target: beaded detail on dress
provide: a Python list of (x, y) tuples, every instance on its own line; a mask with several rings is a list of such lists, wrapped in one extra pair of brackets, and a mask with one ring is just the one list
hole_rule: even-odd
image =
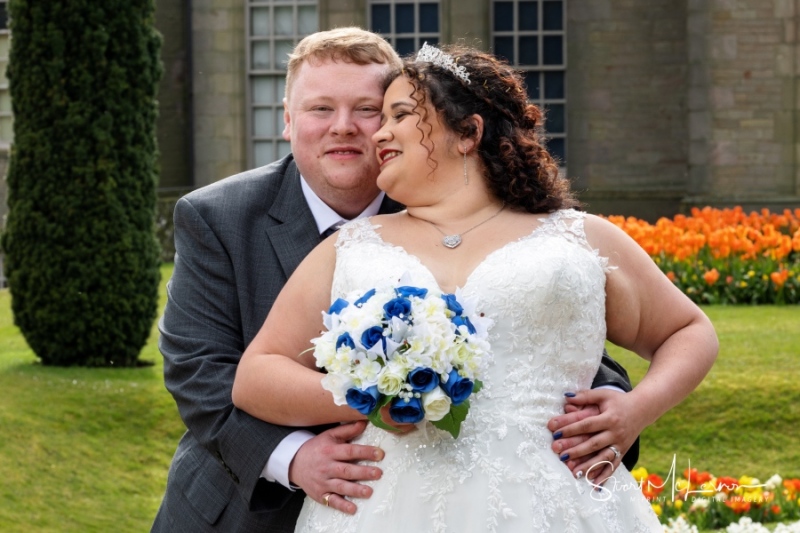
[[(457, 440), (424, 422), (415, 432), (398, 436), (370, 426), (357, 442), (380, 446), (386, 451), (382, 480), (370, 483), (375, 492), (370, 500), (356, 500), (359, 510), (354, 517), (332, 511), (307, 498), (296, 532), (426, 532), (439, 533), (473, 531), (500, 532), (601, 532), (661, 531), (661, 526), (627, 470), (619, 468), (612, 481), (616, 489), (598, 491), (586, 480), (576, 480), (551, 449), (552, 437), (545, 424), (552, 417), (563, 412), (564, 392), (589, 388), (599, 365), (605, 338), (605, 282), (609, 262), (589, 246), (584, 231), (584, 213), (566, 209), (544, 217), (533, 232), (490, 253), (469, 276), (462, 289), (465, 296), (477, 298), (480, 310), (495, 321), (489, 339), (495, 359)], [(332, 290), (333, 300), (355, 290), (397, 281), (407, 272), (417, 286), (438, 287), (427, 266), (402, 248), (385, 242), (367, 218), (344, 225), (337, 240), (337, 258)]]

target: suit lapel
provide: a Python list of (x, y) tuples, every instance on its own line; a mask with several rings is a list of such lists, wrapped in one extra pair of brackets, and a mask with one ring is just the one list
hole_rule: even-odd
[(310, 209), (307, 204), (301, 188), (299, 173), (294, 162), (290, 162), (286, 170), (281, 187), (268, 214), (278, 223), (267, 228), (266, 233), (274, 249), (285, 275), (288, 278), (306, 256), (320, 241), (317, 227)]
[[(268, 214), (278, 223), (267, 228), (266, 233), (273, 247), (287, 279), (313, 248), (320, 243), (320, 239), (316, 223), (303, 195), (300, 180), (300, 175), (293, 160), (287, 167), (283, 178), (281, 187)], [(382, 214), (398, 212), (405, 207), (385, 196), (379, 211)]]
[(406, 208), (405, 206), (391, 199), (387, 195), (382, 202), (379, 210), (379, 214), (389, 214), (398, 212)]

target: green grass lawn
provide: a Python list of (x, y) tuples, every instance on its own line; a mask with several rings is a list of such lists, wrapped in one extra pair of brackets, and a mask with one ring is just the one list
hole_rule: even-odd
[[(716, 363), (703, 383), (681, 404), (665, 415), (642, 434), (642, 450), (639, 465), (666, 475), (674, 456), (678, 472), (682, 472), (688, 465), (720, 475), (738, 477), (745, 474), (764, 480), (773, 474), (795, 477), (800, 476), (800, 324), (800, 306), (763, 306), (751, 307), (716, 306), (704, 308), (716, 328), (720, 341), (720, 352)], [(627, 368), (634, 383), (638, 382), (647, 370), (647, 363), (636, 355), (611, 346), (610, 353)]]
[[(173, 400), (163, 385), (161, 357), (156, 347), (157, 333), (155, 326), (140, 359), (156, 362), (154, 366), (124, 369), (53, 368), (35, 364), (35, 357), (13, 323), (8, 289), (0, 292), (0, 459), (0, 532), (148, 532), (161, 498), (171, 457), (184, 429)], [(165, 281), (172, 269), (166, 267), (161, 271)], [(159, 309), (163, 309), (163, 285)]]
[[(183, 428), (173, 401), (163, 386), (161, 358), (156, 348), (156, 326), (141, 358), (156, 363), (152, 366), (133, 369), (50, 368), (35, 364), (35, 358), (11, 320), (9, 291), (0, 289), (0, 478), (0, 532), (147, 532), (163, 494), (169, 462)], [(692, 396), (644, 433), (640, 464), (665, 474), (675, 455), (680, 472), (690, 459), (693, 466), (719, 475), (768, 477), (776, 471), (784, 476), (800, 476), (800, 395), (797, 382), (800, 375), (800, 306), (786, 307), (715, 307), (706, 309), (718, 330), (721, 341), (721, 356), (708, 378)], [(613, 354), (628, 368), (635, 382), (646, 372), (646, 362), (612, 347)], [(172, 271), (166, 266), (161, 272), (165, 281)]]

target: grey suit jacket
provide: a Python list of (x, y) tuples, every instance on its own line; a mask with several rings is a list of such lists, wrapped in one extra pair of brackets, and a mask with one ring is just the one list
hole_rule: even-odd
[[(159, 326), (166, 387), (174, 396), (187, 430), (179, 444), (170, 469), (167, 490), (152, 531), (292, 531), (304, 495), (259, 478), (270, 454), (285, 436), (297, 429), (272, 425), (253, 418), (231, 404), (231, 389), (240, 356), (259, 330), (285, 282), (304, 257), (320, 242), (317, 226), (302, 193), (299, 174), (291, 156), (265, 167), (239, 174), (190, 193), (177, 202), (174, 215), (176, 256), (173, 276), (168, 285), (168, 303)], [(401, 206), (387, 199), (382, 206), (381, 212), (397, 211)]]

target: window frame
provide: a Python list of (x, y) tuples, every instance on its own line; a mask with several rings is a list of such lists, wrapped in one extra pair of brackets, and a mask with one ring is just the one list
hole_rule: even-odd
[[(563, 106), (563, 131), (557, 132), (551, 132), (544, 130), (547, 139), (562, 139), (564, 150), (564, 158), (558, 162), (564, 172), (569, 160), (569, 147), (567, 143), (569, 128), (567, 116), (567, 71), (568, 67), (567, 46), (567, 0), (535, 0), (537, 9), (537, 28), (533, 30), (519, 30), (519, 7), (521, 3), (531, 0), (492, 0), (490, 7), (490, 41), (494, 52), (496, 37), (513, 37), (513, 60), (511, 64), (528, 78), (532, 74), (537, 74), (539, 91), (535, 98), (529, 98), (529, 101), (542, 108), (545, 113), (545, 128), (547, 119), (547, 110), (549, 105), (558, 105)], [(544, 64), (544, 43), (545, 37), (560, 36), (562, 40), (561, 62), (557, 64)], [(496, 4), (503, 2), (512, 4), (514, 17), (511, 30), (495, 30)], [(520, 39), (526, 37), (537, 37), (537, 64), (520, 63), (519, 45)], [(563, 93), (561, 98), (545, 98), (545, 75), (550, 72), (563, 72)], [(545, 3), (561, 3), (561, 28), (556, 30), (550, 29), (544, 30), (544, 15)]]
[[(442, 4), (440, 0), (369, 0), (366, 6), (366, 18), (370, 31), (374, 31), (380, 35), (397, 50), (397, 39), (413, 39), (413, 50), (406, 52), (397, 52), (402, 56), (408, 53), (416, 53), (425, 41), (431, 44), (439, 44), (441, 39), (442, 17)], [(396, 5), (413, 5), (414, 11), (414, 32), (396, 32)], [(438, 27), (436, 31), (420, 31), (421, 18), (420, 9), (421, 4), (436, 4), (438, 13), (437, 17)], [(372, 15), (374, 6), (389, 5), (389, 32), (379, 32), (375, 30)]]
[[(286, 61), (276, 57), (276, 43), (291, 43), (292, 48), (304, 37), (319, 30), (320, 2), (316, 0), (246, 0), (244, 4), (245, 14), (245, 53), (246, 75), (245, 92), (246, 161), (249, 169), (278, 160), (290, 152), (290, 144), (282, 138), (283, 125), (283, 103), (286, 72)], [(269, 78), (273, 80), (275, 92), (273, 102), (255, 102), (253, 87), (256, 78)], [(255, 115), (258, 109), (268, 109), (272, 111), (273, 134), (256, 135), (255, 129), (256, 125)], [(290, 33), (277, 34), (275, 13), (277, 8), (292, 8), (292, 28)], [(254, 67), (253, 43), (269, 42), (270, 63), (268, 68)], [(267, 9), (269, 14), (268, 19), (269, 31), (267, 35), (254, 35), (253, 30), (253, 9)], [(315, 7), (316, 23), (313, 30), (301, 33), (299, 26), (300, 19), (299, 9), (308, 7)], [(268, 161), (257, 160), (257, 151), (256, 147), (258, 143), (271, 143), (272, 151)]]

